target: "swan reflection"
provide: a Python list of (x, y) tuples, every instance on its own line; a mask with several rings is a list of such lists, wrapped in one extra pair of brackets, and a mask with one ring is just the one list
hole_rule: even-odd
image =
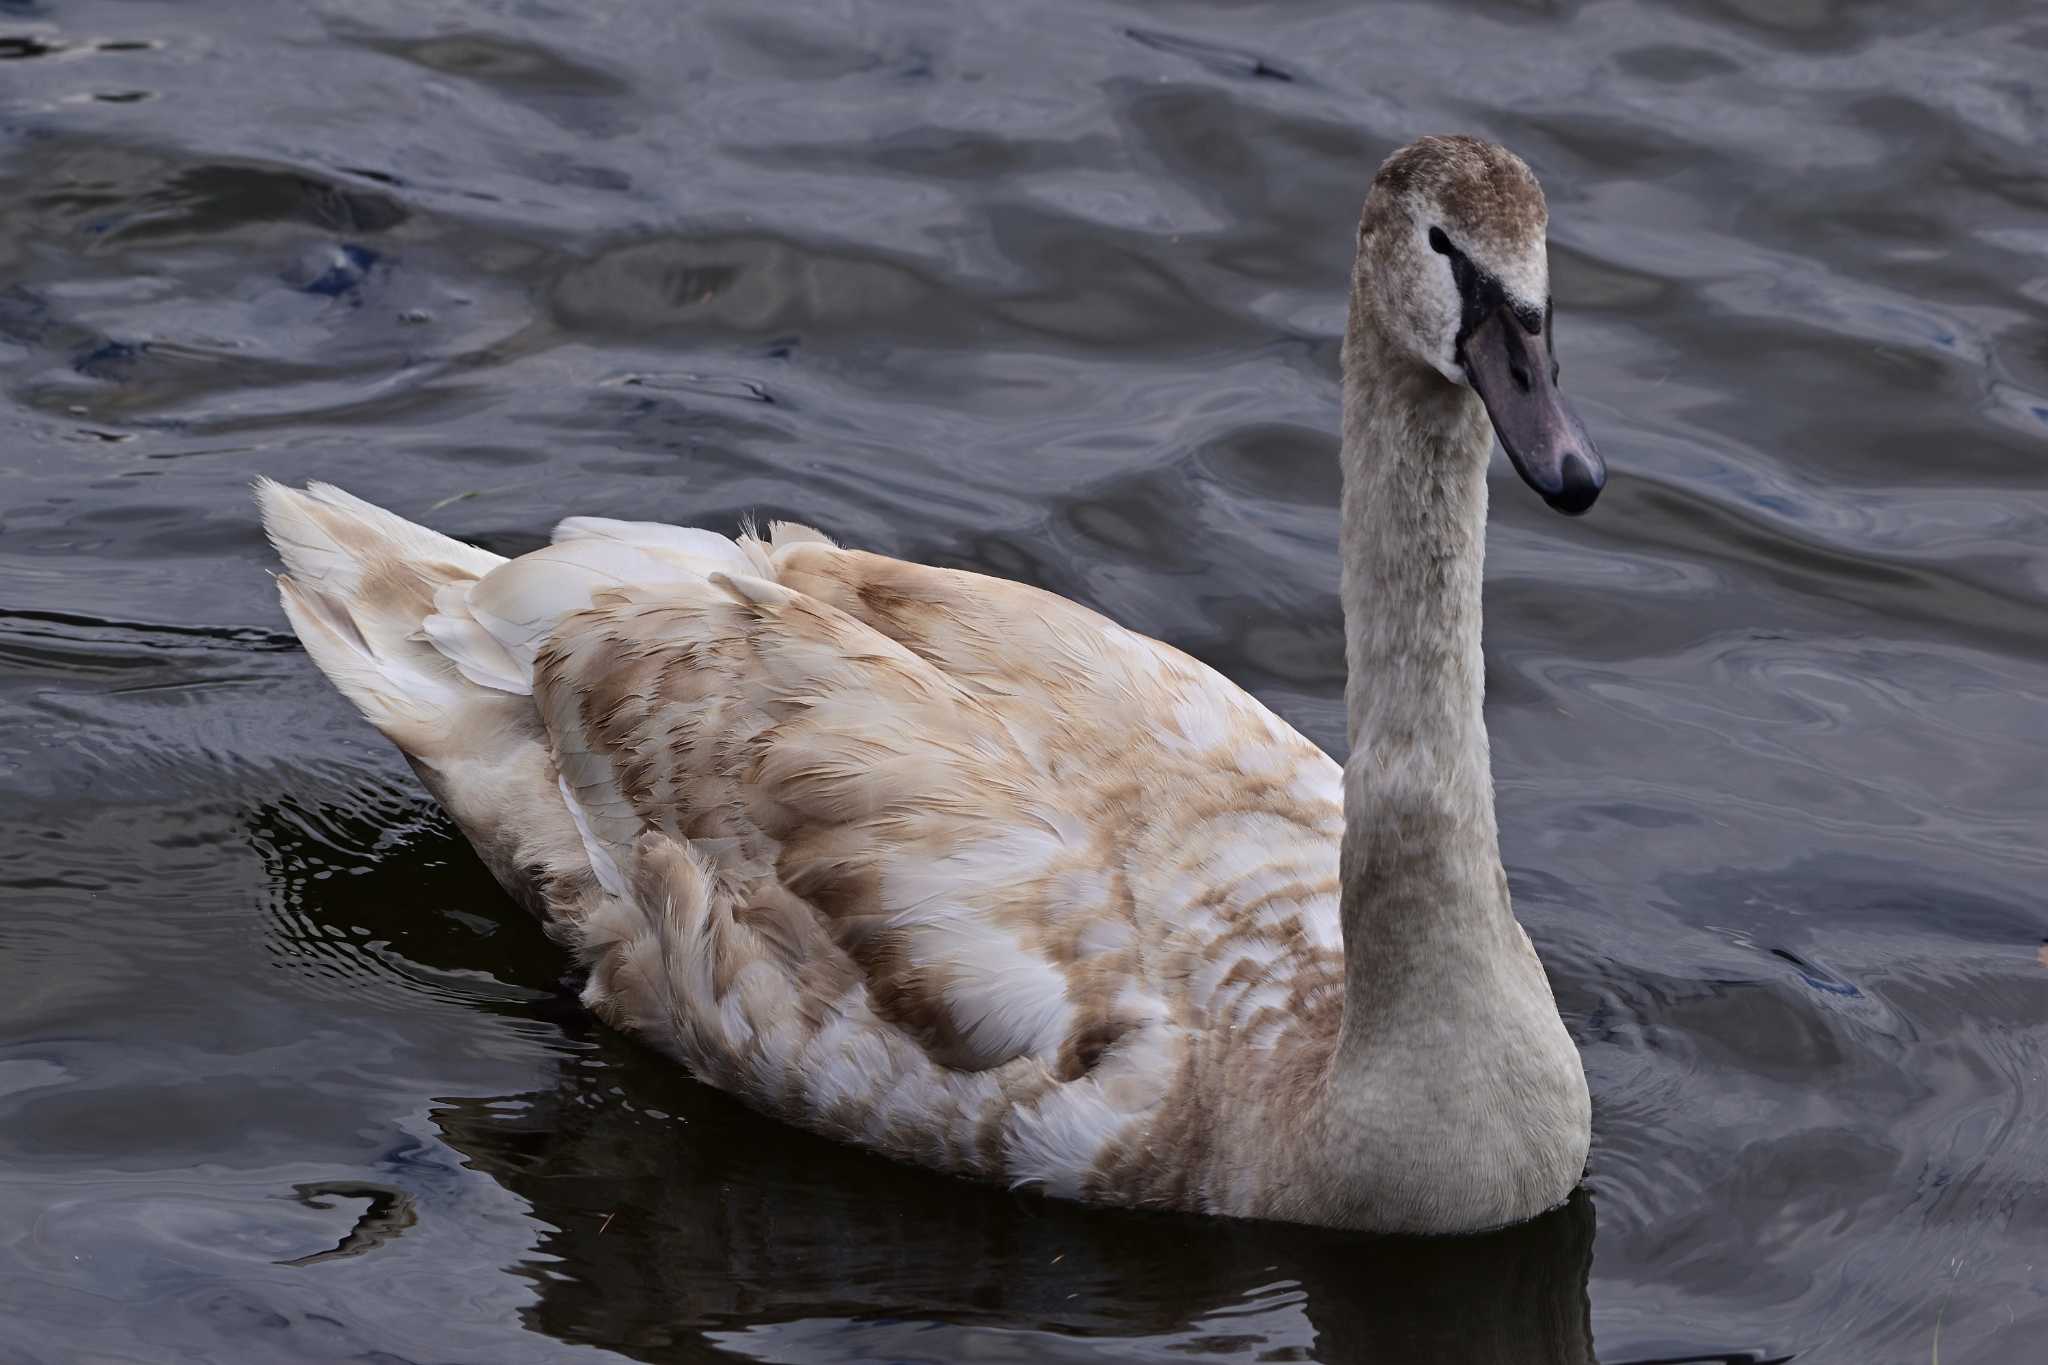
[[(667, 1059), (588, 1018), (540, 927), (506, 903), (485, 918), (436, 907), (491, 907), (497, 892), (450, 828), (401, 794), (360, 788), (348, 803), (306, 808), (289, 799), (256, 811), (251, 830), (278, 888), (270, 929), (281, 954), (311, 962), (355, 996), (404, 994), (504, 1015), (562, 1053), (551, 1085), (528, 1093), (443, 1099), (430, 1111), (434, 1129), (461, 1162), (523, 1202), (533, 1243), (509, 1268), (535, 1286), (528, 1326), (564, 1342), (604, 1346), (650, 1362), (727, 1356), (772, 1361), (1082, 1361), (1216, 1359), (1423, 1365), (1593, 1365), (1587, 1286), (1596, 1218), (1584, 1190), (1543, 1218), (1490, 1235), (1439, 1239), (1380, 1238), (1302, 1226), (1092, 1209), (917, 1171), (777, 1124), (688, 1079)], [(374, 1172), (412, 1187), (421, 1224), (470, 1208), (442, 1158), (411, 1150)], [(307, 1260), (376, 1255), (379, 1243), (411, 1237), (412, 1201), (397, 1216), (365, 1189), (298, 1191), (299, 1198), (368, 1199), (361, 1226)], [(366, 857), (368, 846), (402, 826), (403, 856)], [(358, 875), (311, 882), (339, 853)]]
[(563, 1340), (606, 1345), (651, 1361), (688, 1357), (706, 1344), (765, 1361), (1176, 1360), (1190, 1355), (1247, 1361), (1402, 1362), (1408, 1365), (1593, 1365), (1587, 1291), (1595, 1213), (1583, 1190), (1553, 1214), (1499, 1233), (1456, 1239), (1384, 1239), (1292, 1226), (1098, 1211), (1023, 1194), (1010, 1195), (904, 1168), (784, 1129), (678, 1077), (633, 1043), (586, 1026), (575, 1030), (590, 1052), (565, 1067), (553, 1092), (453, 1102), (434, 1113), (441, 1134), (467, 1161), (527, 1201), (546, 1230), (527, 1272), (540, 1290), (532, 1325)]

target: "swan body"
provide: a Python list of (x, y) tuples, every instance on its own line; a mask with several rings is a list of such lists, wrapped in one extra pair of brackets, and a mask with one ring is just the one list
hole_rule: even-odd
[[(1346, 348), (1344, 572), (1353, 756), (1343, 769), (1242, 690), (1190, 657), (1056, 596), (1014, 583), (842, 549), (815, 531), (781, 524), (764, 538), (578, 516), (560, 523), (549, 547), (509, 560), (446, 538), (328, 486), (257, 485), (266, 528), (286, 565), (282, 603), (313, 660), (413, 764), (501, 882), (581, 958), (588, 1006), (762, 1111), (907, 1161), (1083, 1200), (1404, 1231), (1464, 1231), (1528, 1218), (1565, 1198), (1583, 1168), (1589, 1129), (1585, 1078), (1538, 961), (1507, 906), (1479, 706), (1478, 610), (1490, 413), (1522, 472), (1556, 503), (1581, 495), (1553, 413), (1503, 417), (1475, 352), (1502, 320), (1470, 317), (1476, 279), (1508, 303), (1545, 309), (1535, 337), (1548, 351), (1540, 192), (1519, 160), (1468, 139), (1426, 139), (1389, 159), (1367, 203)], [(1457, 235), (1460, 270), (1423, 229)]]

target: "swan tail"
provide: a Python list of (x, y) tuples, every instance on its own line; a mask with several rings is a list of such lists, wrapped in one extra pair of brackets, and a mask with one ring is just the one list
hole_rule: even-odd
[(422, 633), (423, 620), (434, 611), (434, 592), (447, 585), (473, 582), (504, 561), (499, 557), (420, 528), (329, 485), (315, 483), (296, 491), (266, 479), (255, 485), (265, 530), (288, 571), (277, 580), (281, 602), (297, 635), (319, 667), (374, 725), (410, 753), (449, 727), (465, 700), (465, 680)]
[(277, 579), (281, 603), (308, 655), (364, 716), (398, 747), (509, 893), (546, 919), (574, 915), (597, 881), (575, 815), (565, 802), (543, 724), (530, 694), (530, 673), (468, 612), (469, 597), (490, 575), (513, 561), (427, 530), (327, 484), (292, 489), (266, 479), (254, 486), (265, 529), (287, 571)]
[(565, 619), (622, 588), (707, 592), (713, 577), (773, 578), (776, 551), (823, 537), (802, 528), (777, 525), (767, 540), (655, 524), (576, 516), (559, 524), (550, 545), (511, 560), (437, 534), (325, 483), (294, 490), (264, 478), (254, 486), (265, 529), (288, 571), (277, 580), (284, 609), (311, 658), (372, 724), (396, 744), (509, 892), (549, 920), (580, 922), (601, 899), (626, 895), (626, 877), (597, 831), (608, 823), (605, 810), (586, 810), (561, 767), (533, 690), (537, 656)]

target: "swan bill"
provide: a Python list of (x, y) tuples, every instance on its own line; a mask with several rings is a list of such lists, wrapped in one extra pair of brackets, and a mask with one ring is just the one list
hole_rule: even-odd
[(1605, 466), (1579, 418), (1557, 387), (1548, 309), (1535, 329), (1505, 302), (1482, 316), (1463, 338), (1457, 355), (1486, 409), (1499, 441), (1517, 472), (1555, 511), (1579, 516), (1591, 507), (1605, 483)]

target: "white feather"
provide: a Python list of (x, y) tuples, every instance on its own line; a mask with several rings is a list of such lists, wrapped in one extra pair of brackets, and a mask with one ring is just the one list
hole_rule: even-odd
[(611, 849), (594, 834), (589, 818), (566, 777), (558, 778), (558, 790), (577, 831), (595, 876), (605, 892), (615, 897), (626, 897), (628, 890)]

